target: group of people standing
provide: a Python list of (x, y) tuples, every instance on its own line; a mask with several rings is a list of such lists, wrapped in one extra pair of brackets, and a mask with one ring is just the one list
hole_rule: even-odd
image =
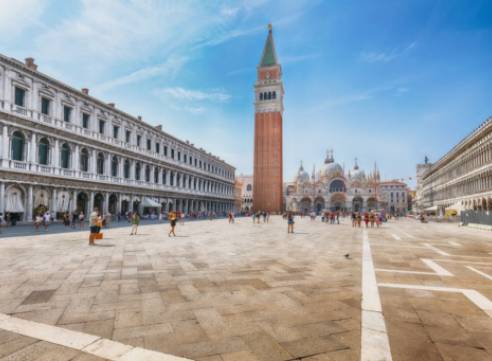
[[(97, 208), (96, 207), (90, 215), (89, 220), (90, 229), (89, 240), (89, 245), (91, 246), (95, 245), (95, 239), (102, 239), (102, 235), (101, 230), (104, 226), (107, 226), (107, 224)], [(130, 236), (137, 235), (139, 224), (140, 226), (141, 217), (138, 212), (133, 212), (126, 215), (131, 226)], [(170, 229), (168, 235), (169, 237), (176, 236), (175, 230), (179, 216), (176, 212), (168, 212), (168, 218), (170, 225)]]
[(370, 212), (364, 212), (364, 215), (359, 212), (352, 212), (351, 216), (352, 222), (352, 227), (359, 227), (360, 229), (362, 221), (364, 221), (365, 225), (366, 228), (370, 228), (368, 227), (374, 228), (374, 224), (378, 228), (380, 227), (384, 219), (384, 215), (380, 213)]
[(254, 213), (253, 212), (252, 218), (253, 216), (253, 223), (258, 223), (259, 225), (261, 217), (263, 219), (263, 223), (267, 223), (269, 222), (270, 214), (269, 212), (263, 211), (258, 211)]

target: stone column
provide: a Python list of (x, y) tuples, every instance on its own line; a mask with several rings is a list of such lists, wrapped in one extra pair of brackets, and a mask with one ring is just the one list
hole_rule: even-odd
[[(69, 211), (73, 213), (74, 212), (76, 211), (77, 205), (77, 198), (78, 192), (76, 191), (72, 191), (72, 195), (71, 208)], [(84, 210), (83, 210), (84, 212), (86, 211)]]
[(55, 143), (53, 155), (53, 164), (55, 168), (59, 168), (60, 164), (60, 155), (59, 140), (57, 139), (55, 139)]
[(80, 148), (78, 144), (75, 145), (75, 150), (73, 156), (73, 160), (72, 164), (75, 171), (78, 172), (80, 169), (80, 163), (79, 158), (80, 158), (79, 154)]
[(5, 215), (5, 184), (4, 182), (0, 182), (0, 214)]
[(55, 187), (52, 192), (52, 201), (51, 212), (53, 212), (56, 216), (57, 210), (57, 190)]
[(9, 157), (9, 143), (8, 126), (6, 125), (4, 125), (2, 131), (2, 141), (1, 158), (4, 159), (8, 159)]
[[(93, 148), (92, 150), (89, 150), (90, 156), (90, 160), (89, 171), (91, 174), (93, 176), (97, 174), (97, 157), (96, 152)], [(92, 213), (92, 208), (91, 211)]]
[(109, 177), (110, 175), (111, 177), (111, 158), (112, 158), (110, 154), (107, 154), (105, 158), (105, 166), (104, 175)]
[(29, 161), (32, 163), (36, 163), (36, 153), (37, 155), (36, 146), (36, 133), (32, 133), (30, 147), (30, 156)]
[(89, 195), (89, 208), (87, 214), (88, 215), (90, 215), (92, 212), (94, 208), (94, 200), (95, 194), (92, 190)]
[(110, 195), (108, 191), (104, 196), (105, 196), (104, 200), (103, 209), (102, 211), (104, 215), (108, 213), (109, 209), (109, 197)]
[(124, 177), (124, 165), (125, 161), (124, 158), (119, 158), (118, 161), (118, 177), (123, 179)]
[(29, 184), (28, 189), (26, 209), (26, 213), (25, 220), (28, 221), (32, 221), (33, 213), (33, 186)]
[(118, 194), (117, 197), (117, 203), (116, 210), (117, 214), (120, 214), (121, 212), (121, 202), (122, 202), (121, 198), (121, 194)]
[(135, 180), (136, 179), (135, 176), (135, 162), (136, 161), (132, 160), (130, 162), (130, 175), (129, 179), (131, 180)]

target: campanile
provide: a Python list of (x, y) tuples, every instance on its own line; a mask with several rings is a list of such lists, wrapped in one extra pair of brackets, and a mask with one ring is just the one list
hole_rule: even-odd
[(255, 84), (255, 124), (254, 147), (254, 168), (253, 209), (256, 211), (283, 212), (283, 173), (282, 122), (284, 89), (281, 77), (281, 67), (276, 56), (271, 25), (268, 25), (269, 30), (260, 62), (257, 68), (257, 80)]

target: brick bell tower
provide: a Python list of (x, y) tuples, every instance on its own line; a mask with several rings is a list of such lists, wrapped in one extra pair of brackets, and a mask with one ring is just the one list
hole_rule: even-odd
[(283, 211), (283, 163), (282, 128), (283, 100), (284, 91), (281, 76), (281, 67), (277, 60), (272, 33), (272, 27), (270, 23), (269, 30), (260, 63), (257, 68), (257, 80), (255, 84), (255, 127), (254, 150), (254, 167), (253, 210), (258, 211), (265, 211), (276, 213)]

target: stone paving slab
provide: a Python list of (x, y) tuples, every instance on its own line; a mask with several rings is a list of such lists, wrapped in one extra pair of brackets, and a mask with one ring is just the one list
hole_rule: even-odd
[[(352, 228), (346, 219), (338, 226), (305, 219), (296, 220), (296, 234), (287, 235), (284, 220), (272, 216), (269, 224), (253, 224), (248, 217), (230, 225), (225, 220), (201, 221), (178, 225), (178, 238), (167, 238), (167, 225), (149, 225), (141, 228), (138, 236), (129, 236), (128, 228), (116, 228), (105, 231), (106, 238), (95, 247), (87, 246), (87, 232), (25, 236), (0, 239), (0, 313), (116, 341), (122, 344), (202, 361), (277, 361), (300, 360), (312, 361), (361, 360), (361, 310), (362, 230)], [(466, 267), (471, 266), (492, 276), (492, 242), (483, 231), (458, 228), (454, 225), (422, 224), (408, 220), (401, 220), (367, 231), (375, 269), (390, 269), (424, 273), (376, 272), (377, 283), (476, 290), (492, 300), (492, 281)], [(378, 287), (393, 360), (492, 360), (492, 318), (461, 293), (441, 292), (431, 290)], [(54, 360), (99, 360), (86, 353), (0, 330), (0, 359), (43, 359), (43, 352)], [(447, 276), (436, 274), (422, 259), (430, 260), (453, 275)]]

